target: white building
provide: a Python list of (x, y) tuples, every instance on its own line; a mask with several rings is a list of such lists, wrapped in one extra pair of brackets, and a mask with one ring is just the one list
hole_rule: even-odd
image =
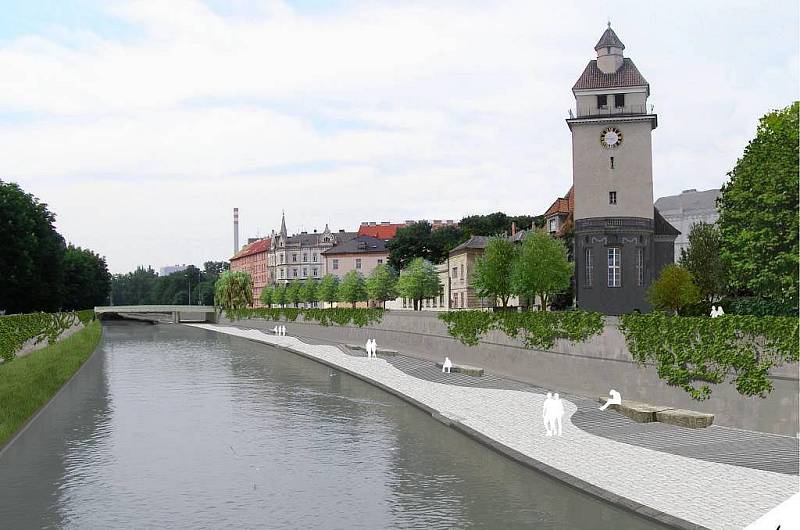
[(716, 201), (720, 194), (720, 189), (713, 189), (702, 191), (694, 189), (688, 189), (678, 195), (668, 196), (660, 198), (656, 201), (655, 206), (666, 220), (681, 232), (675, 242), (675, 261), (680, 260), (681, 250), (688, 247), (688, 238), (693, 225), (700, 222), (712, 224), (718, 220), (719, 214), (716, 205)]

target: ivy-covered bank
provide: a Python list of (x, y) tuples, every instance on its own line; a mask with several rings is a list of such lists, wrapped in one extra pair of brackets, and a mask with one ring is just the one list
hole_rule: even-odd
[(238, 320), (252, 318), (259, 318), (274, 321), (295, 321), (301, 314), (306, 321), (313, 321), (323, 326), (328, 326), (335, 324), (343, 326), (350, 325), (361, 327), (380, 322), (383, 315), (383, 310), (374, 308), (338, 308), (322, 309), (300, 308), (242, 308), (238, 309), (228, 309), (224, 311), (226, 317), (232, 320)]
[(0, 316), (0, 359), (7, 363), (13, 360), (17, 351), (29, 340), (36, 339), (36, 345), (47, 339), (50, 345), (65, 331), (80, 322), (85, 325), (95, 318), (93, 309), (75, 312), (55, 313), (35, 313)]
[(767, 374), (773, 366), (798, 362), (798, 319), (794, 317), (727, 315), (717, 318), (668, 316), (661, 313), (623, 315), (620, 319), (620, 327), (632, 356), (639, 363), (652, 362), (656, 365), (659, 377), (670, 385), (680, 387), (697, 400), (707, 399), (711, 394), (710, 384), (720, 384), (729, 379), (741, 395), (765, 397), (774, 387)]
[(521, 339), (528, 348), (549, 349), (554, 345), (556, 339), (565, 339), (575, 342), (583, 342), (603, 331), (604, 321), (602, 314), (593, 312), (578, 311), (558, 312), (545, 311), (525, 312), (491, 312), (475, 310), (442, 313), (438, 317), (447, 324), (449, 334), (471, 347), (477, 345), (481, 337), (491, 330), (500, 330), (510, 337)]
[(0, 364), (0, 447), (34, 414), (63, 386), (94, 351), (102, 336), (102, 327), (99, 321), (93, 319), (82, 329), (67, 338), (44, 347), (14, 361)]

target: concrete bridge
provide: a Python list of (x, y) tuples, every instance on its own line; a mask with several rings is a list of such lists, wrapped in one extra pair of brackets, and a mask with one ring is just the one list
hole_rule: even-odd
[(98, 306), (93, 309), (100, 318), (104, 315), (116, 315), (120, 317), (154, 322), (168, 320), (174, 323), (187, 322), (217, 322), (216, 308), (212, 306), (176, 305), (136, 305), (134, 306)]

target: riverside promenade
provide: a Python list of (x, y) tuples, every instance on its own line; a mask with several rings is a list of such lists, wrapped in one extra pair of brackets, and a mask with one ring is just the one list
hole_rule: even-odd
[(318, 361), (372, 383), (407, 400), (428, 411), (436, 418), (519, 461), (538, 469), (577, 488), (667, 525), (684, 528), (744, 528), (799, 491), (798, 474), (774, 471), (695, 458), (620, 441), (611, 437), (592, 433), (575, 425), (572, 420), (579, 407), (572, 401), (565, 399), (566, 412), (562, 437), (547, 437), (540, 415), (545, 395), (536, 392), (449, 384), (414, 376), (384, 359), (371, 359), (346, 353), (338, 345), (310, 344), (292, 336), (278, 337), (258, 330), (207, 324), (192, 324), (198, 328), (223, 333), (282, 348)]

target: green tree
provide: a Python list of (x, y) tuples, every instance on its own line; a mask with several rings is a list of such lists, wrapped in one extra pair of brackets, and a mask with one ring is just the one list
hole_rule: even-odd
[(497, 300), (500, 300), (502, 307), (507, 307), (509, 298), (514, 294), (512, 277), (518, 252), (514, 244), (504, 237), (493, 237), (488, 241), (483, 255), (476, 261), (474, 275), (472, 283), (478, 295), (483, 298), (488, 298), (492, 300), (492, 305), (496, 306)]
[(318, 290), (320, 300), (328, 303), (332, 308), (332, 304), (339, 300), (338, 289), (339, 285), (339, 281), (337, 277), (331, 274), (327, 274), (321, 281)]
[(298, 281), (294, 281), (289, 283), (286, 287), (286, 294), (287, 302), (293, 304), (295, 308), (299, 306), (298, 305), (302, 300), (302, 284)]
[(273, 298), (273, 302), (277, 305), (284, 307), (288, 301), (288, 297), (287, 288), (286, 284), (280, 283), (275, 286), (274, 291)]
[[(146, 269), (140, 266), (135, 271), (125, 274), (117, 274), (112, 277), (111, 292), (111, 301), (112, 305), (146, 305), (154, 303), (153, 296), (155, 286), (159, 279), (155, 271), (149, 267)], [(213, 305), (213, 296), (211, 302)]]
[(311, 307), (320, 300), (318, 285), (317, 281), (314, 278), (310, 277), (305, 280), (302, 286), (301, 293), (301, 298), (303, 302), (307, 303)]
[(397, 280), (397, 274), (390, 266), (383, 264), (379, 264), (374, 269), (366, 281), (366, 289), (370, 299), (381, 302), (384, 309), (386, 300), (394, 300), (397, 296), (396, 286)]
[(670, 264), (662, 269), (658, 277), (648, 290), (648, 300), (657, 309), (665, 311), (671, 311), (676, 315), (685, 306), (698, 302), (701, 298), (701, 294), (698, 288), (692, 281), (692, 277), (689, 271), (677, 264)]
[(55, 215), (48, 210), (47, 206), (32, 195), (24, 192), (17, 184), (0, 181), (0, 279), (0, 309), (12, 313), (43, 311), (51, 312), (59, 310), (62, 304), (64, 292), (64, 257), (66, 245), (63, 238), (54, 229)]
[(399, 229), (395, 237), (386, 244), (389, 251), (389, 264), (396, 270), (401, 270), (415, 258), (422, 258), (435, 263), (440, 263), (446, 259), (449, 251), (467, 239), (467, 234), (458, 227), (450, 226), (434, 229), (428, 221), (420, 221)]
[(401, 272), (396, 285), (397, 292), (403, 297), (413, 300), (414, 310), (421, 310), (421, 300), (438, 296), (441, 289), (441, 282), (433, 264), (430, 262), (421, 258), (416, 258)]
[(70, 244), (65, 251), (64, 262), (64, 282), (65, 286), (63, 308), (65, 310), (83, 310), (106, 304), (111, 286), (111, 276), (108, 271), (105, 259), (89, 249), (83, 249)]
[(708, 302), (712, 302), (725, 292), (727, 284), (727, 271), (720, 253), (720, 234), (718, 228), (712, 224), (701, 222), (692, 226), (688, 239), (688, 248), (681, 250), (680, 264), (691, 274), (693, 282), (698, 288), (702, 298)]
[(226, 271), (221, 274), (215, 285), (215, 305), (223, 309), (238, 309), (253, 306), (253, 300), (252, 280), (249, 273), (242, 271)]
[(568, 289), (570, 285), (574, 264), (568, 261), (568, 252), (562, 240), (551, 237), (542, 230), (537, 230), (530, 233), (525, 237), (513, 270), (512, 277), (513, 290), (520, 295), (532, 300), (539, 298), (541, 305), (541, 310), (547, 310), (551, 297)]
[(358, 271), (350, 271), (346, 273), (338, 287), (339, 301), (351, 303), (351, 307), (355, 307), (356, 302), (367, 300), (367, 295), (364, 278)]
[(501, 235), (510, 235), (512, 231), (512, 225), (515, 225), (517, 230), (527, 230), (533, 228), (544, 226), (544, 220), (543, 216), (529, 216), (525, 215), (515, 216), (509, 216), (502, 212), (497, 212), (485, 215), (475, 215), (464, 217), (459, 223), (459, 227), (465, 232), (470, 235), (492, 236)]
[(760, 120), (756, 136), (749, 144), (729, 175), (730, 179), (722, 188), (718, 204), (720, 215), (718, 222), (721, 235), (721, 254), (730, 270), (731, 286), (742, 294), (750, 293), (760, 297), (778, 300), (790, 300), (796, 305), (798, 293), (798, 188), (800, 184), (798, 176), (798, 101), (789, 106), (766, 115)]
[(268, 285), (263, 287), (259, 298), (262, 305), (271, 308), (274, 302), (275, 292), (274, 287)]

